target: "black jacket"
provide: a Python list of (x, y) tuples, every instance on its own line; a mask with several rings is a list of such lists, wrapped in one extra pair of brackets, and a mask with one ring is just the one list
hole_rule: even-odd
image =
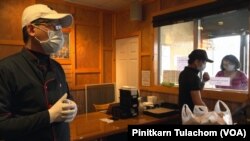
[(49, 68), (45, 76), (38, 67), (39, 61), (31, 52), (24, 48), (21, 52), (6, 58), (0, 61), (0, 135), (7, 141), (69, 141), (70, 139), (69, 124), (64, 122), (50, 124), (50, 119), (49, 115), (48, 110), (63, 94), (67, 92), (69, 94), (68, 86), (66, 82), (65, 75), (63, 70), (59, 63), (49, 58)]

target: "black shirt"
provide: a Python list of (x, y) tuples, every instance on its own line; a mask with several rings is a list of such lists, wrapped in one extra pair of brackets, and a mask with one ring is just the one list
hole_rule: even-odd
[(191, 91), (200, 90), (203, 88), (203, 85), (198, 75), (199, 71), (196, 69), (188, 67), (184, 67), (186, 68), (180, 73), (179, 78), (179, 106), (181, 111), (183, 105), (186, 104), (188, 105), (191, 110), (193, 110), (194, 106), (191, 96)]
[[(36, 53), (35, 55), (26, 49), (23, 49), (21, 52), (6, 58), (0, 61), (0, 134), (4, 139), (6, 141), (70, 141), (70, 135), (68, 123), (61, 122), (50, 124), (50, 119), (48, 109), (65, 93), (69, 93), (68, 87), (66, 81), (64, 72), (59, 63), (49, 58), (42, 59)], [(46, 69), (44, 73), (39, 66), (41, 64), (41, 60), (45, 60)]]
[(37, 65), (39, 69), (40, 69), (44, 76), (45, 78), (48, 70), (49, 72), (50, 66), (50, 56), (48, 55), (46, 55), (36, 52), (30, 50), (31, 53), (32, 51), (32, 53), (37, 59), (37, 64), (39, 65)]

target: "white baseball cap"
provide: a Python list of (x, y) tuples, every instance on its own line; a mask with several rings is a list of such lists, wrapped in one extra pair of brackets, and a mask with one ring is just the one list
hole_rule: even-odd
[(71, 14), (65, 13), (59, 13), (54, 10), (53, 10), (46, 5), (42, 4), (34, 4), (36, 5), (32, 5), (24, 9), (22, 16), (22, 28), (31, 23), (31, 22), (40, 18), (44, 19), (55, 20), (59, 20), (61, 24), (62, 27), (66, 27), (70, 26), (73, 20), (73, 16)]

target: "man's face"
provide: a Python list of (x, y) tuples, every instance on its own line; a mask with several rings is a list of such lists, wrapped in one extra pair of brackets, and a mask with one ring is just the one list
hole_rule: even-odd
[(34, 28), (36, 39), (37, 37), (40, 41), (44, 41), (49, 39), (48, 35), (48, 31), (56, 31), (61, 30), (61, 26), (58, 20), (39, 20), (37, 21), (33, 24), (32, 24)]
[(229, 71), (235, 71), (236, 69), (236, 65), (227, 60), (223, 60), (222, 64), (224, 69), (224, 70)]
[(196, 67), (199, 71), (203, 71), (206, 67), (206, 61), (202, 60), (196, 60), (195, 63)]

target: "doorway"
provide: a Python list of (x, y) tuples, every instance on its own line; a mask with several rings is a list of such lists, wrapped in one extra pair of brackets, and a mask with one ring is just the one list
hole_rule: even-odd
[(138, 89), (138, 84), (139, 70), (138, 72), (139, 66), (139, 38), (138, 36), (134, 36), (136, 37), (132, 37), (119, 39), (116, 40), (116, 101), (119, 101), (119, 89), (123, 86), (129, 86), (134, 87)]

